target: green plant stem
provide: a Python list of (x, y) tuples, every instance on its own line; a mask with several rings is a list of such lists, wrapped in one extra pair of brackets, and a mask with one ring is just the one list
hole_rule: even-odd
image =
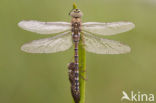
[(73, 9), (77, 9), (77, 7), (75, 3), (73, 3)]
[(79, 78), (80, 88), (80, 102), (78, 103), (85, 103), (85, 82), (87, 81), (83, 80), (86, 78), (86, 54), (85, 56), (86, 53), (83, 42), (83, 38), (82, 40), (83, 37), (81, 36), (79, 44), (79, 51), (78, 49), (79, 56), (79, 76), (80, 80)]

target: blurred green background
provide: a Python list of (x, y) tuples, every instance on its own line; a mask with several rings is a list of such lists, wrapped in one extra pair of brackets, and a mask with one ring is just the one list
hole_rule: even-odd
[[(72, 7), (73, 0), (0, 0), (0, 103), (72, 103), (72, 98), (70, 92), (70, 85), (68, 80), (67, 65), (71, 60), (73, 55), (73, 49), (64, 52), (52, 54), (30, 54), (22, 52), (20, 48), (22, 44), (36, 39), (49, 37), (50, 35), (46, 36), (37, 34), (20, 29), (17, 25), (18, 22), (22, 20), (58, 21), (66, 21), (70, 22), (70, 18), (68, 14)], [(110, 39), (117, 40), (129, 45), (132, 49), (132, 52), (128, 54), (116, 55), (100, 55), (89, 53), (87, 53), (87, 74), (88, 80), (86, 86), (86, 103), (121, 103), (122, 91), (125, 90), (129, 94), (131, 90), (135, 92), (139, 91), (142, 93), (152, 93), (156, 95), (156, 46), (156, 0), (77, 0), (77, 4), (78, 6), (84, 14), (83, 20), (84, 22), (91, 21), (105, 22), (124, 21), (130, 21), (136, 23), (136, 28), (131, 31), (117, 35), (107, 37)], [(131, 102), (123, 101), (126, 103), (133, 103)]]

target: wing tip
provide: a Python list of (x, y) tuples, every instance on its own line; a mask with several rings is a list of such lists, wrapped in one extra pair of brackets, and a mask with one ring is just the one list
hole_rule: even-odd
[(130, 30), (132, 29), (135, 28), (135, 24), (133, 22), (129, 21), (122, 21), (118, 23), (123, 23), (131, 28), (128, 29)]
[(17, 25), (22, 28), (23, 28), (23, 26), (24, 20), (23, 20), (19, 22), (18, 23)]
[(20, 50), (27, 53), (31, 53), (26, 49), (25, 48), (25, 44), (21, 46)]
[(126, 54), (131, 52), (131, 48), (130, 47), (126, 45), (126, 47), (123, 52), (119, 53), (122, 54)]
[(35, 54), (38, 53), (36, 54), (47, 53), (45, 52), (40, 52), (34, 51), (29, 48), (30, 47), (26, 45), (28, 44), (25, 44), (21, 46), (20, 50), (26, 53), (31, 53)]
[(22, 51), (26, 53), (39, 53), (31, 50), (30, 50), (29, 46), (27, 44), (23, 44), (20, 49)]
[(22, 28), (26, 27), (28, 25), (32, 22), (38, 22), (40, 21), (32, 20), (23, 20), (19, 22), (18, 23), (17, 25)]
[[(32, 54), (41, 54), (41, 53), (44, 53), (44, 52), (35, 52), (35, 51), (31, 51), (31, 50), (26, 49), (24, 45), (23, 46), (22, 45), (20, 49), (22, 51), (26, 53), (32, 53)], [(46, 53), (46, 52), (45, 52)]]
[(116, 52), (116, 54), (126, 54), (131, 52), (131, 48), (127, 45), (124, 44), (123, 47), (124, 47), (123, 50), (118, 51), (120, 52)]
[(27, 21), (29, 20), (23, 20), (19, 22), (18, 23), (17, 25), (21, 28), (25, 30), (26, 30), (27, 26), (29, 25), (32, 20)]
[(131, 29), (135, 28), (135, 24), (133, 22), (129, 22), (128, 22), (130, 26), (131, 24)]

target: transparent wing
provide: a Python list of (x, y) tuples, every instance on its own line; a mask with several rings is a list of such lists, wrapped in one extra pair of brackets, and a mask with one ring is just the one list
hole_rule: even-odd
[(18, 26), (25, 30), (32, 31), (30, 32), (35, 32), (41, 34), (50, 34), (63, 32), (69, 30), (70, 30), (71, 26), (70, 27), (70, 23), (64, 22), (44, 22), (29, 20), (31, 21), (22, 21), (18, 23)]
[(89, 52), (95, 53), (98, 54), (120, 54), (130, 52), (130, 47), (121, 43), (117, 41), (105, 39), (96, 37), (91, 34), (84, 32), (83, 31), (84, 37), (85, 49)]
[(53, 53), (67, 50), (68, 49), (72, 46), (72, 41), (71, 36), (69, 32), (65, 32), (65, 33), (60, 34), (56, 36), (50, 38), (46, 38), (38, 40), (35, 40), (29, 43), (24, 44), (21, 48), (21, 50), (29, 53)]
[(104, 35), (112, 35), (128, 31), (135, 27), (135, 25), (131, 22), (117, 22), (107, 23), (93, 22), (86, 22), (88, 23), (83, 23), (82, 26), (82, 30), (95, 34)]

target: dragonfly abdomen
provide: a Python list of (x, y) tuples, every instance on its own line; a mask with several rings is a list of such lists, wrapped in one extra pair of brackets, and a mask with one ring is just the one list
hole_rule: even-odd
[(74, 67), (75, 65), (74, 70), (74, 83), (71, 88), (72, 94), (75, 100), (78, 101), (80, 97), (79, 84), (79, 66), (78, 61), (79, 63), (78, 48), (80, 38), (81, 26), (81, 19), (79, 18), (73, 18), (72, 21), (72, 31), (71, 29), (72, 33), (72, 36), (74, 44), (74, 53), (75, 51), (74, 56)]
[[(79, 67), (78, 60), (79, 62), (78, 49), (78, 45), (80, 36), (76, 34), (73, 34), (73, 41), (75, 45), (74, 51), (75, 51), (74, 55), (74, 59), (75, 69), (74, 67), (75, 71), (74, 69), (75, 75), (75, 91), (79, 91)], [(75, 37), (76, 35), (76, 39)]]

